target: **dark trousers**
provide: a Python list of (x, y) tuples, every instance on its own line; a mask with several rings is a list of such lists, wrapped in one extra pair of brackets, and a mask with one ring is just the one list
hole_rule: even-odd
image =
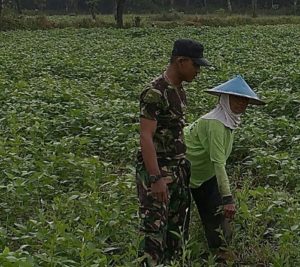
[[(226, 246), (226, 242), (230, 241), (232, 231), (228, 220), (224, 216), (221, 209), (222, 207), (222, 198), (219, 191), (216, 177), (214, 176), (207, 181), (202, 184), (199, 188), (192, 188), (191, 191), (193, 198), (195, 202), (204, 227), (205, 233), (208, 243), (209, 248), (214, 249)], [(222, 238), (222, 233), (223, 235), (224, 238)]]

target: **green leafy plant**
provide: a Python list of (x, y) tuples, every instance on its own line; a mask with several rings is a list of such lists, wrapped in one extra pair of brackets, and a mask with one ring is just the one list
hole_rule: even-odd
[[(0, 266), (133, 266), (136, 258), (139, 222), (137, 214), (138, 204), (136, 195), (134, 162), (138, 143), (138, 128), (139, 116), (138, 99), (143, 86), (155, 76), (162, 72), (169, 59), (169, 52), (175, 39), (184, 37), (199, 40), (204, 44), (206, 56), (214, 63), (214, 70), (201, 70), (200, 78), (187, 86), (189, 105), (188, 118), (190, 122), (207, 112), (215, 105), (217, 99), (202, 92), (238, 74), (242, 75), (267, 102), (266, 108), (249, 108), (243, 118), (243, 124), (236, 134), (234, 150), (228, 162), (229, 173), (239, 210), (234, 225), (236, 231), (231, 247), (238, 255), (238, 262), (250, 265), (263, 264), (277, 266), (297, 266), (300, 260), (297, 250), (300, 244), (299, 233), (299, 154), (299, 64), (297, 60), (299, 28), (289, 25), (211, 28), (179, 27), (175, 29), (137, 28), (124, 30), (110, 29), (53, 29), (49, 31), (27, 31), (1, 32), (0, 59), (0, 169)], [(172, 262), (173, 266), (208, 264), (215, 265), (214, 255), (208, 253), (195, 211), (191, 223), (191, 238), (184, 248), (184, 257), (178, 261)], [(209, 255), (203, 260), (201, 253)]]

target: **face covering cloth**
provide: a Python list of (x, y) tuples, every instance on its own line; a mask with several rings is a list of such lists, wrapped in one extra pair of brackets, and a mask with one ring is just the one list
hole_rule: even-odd
[(241, 114), (237, 114), (232, 112), (230, 108), (229, 99), (229, 95), (225, 94), (221, 94), (219, 102), (215, 108), (210, 112), (203, 116), (201, 117), (204, 119), (214, 119), (219, 121), (225, 125), (227, 127), (233, 130), (237, 128), (241, 121), (240, 118)]

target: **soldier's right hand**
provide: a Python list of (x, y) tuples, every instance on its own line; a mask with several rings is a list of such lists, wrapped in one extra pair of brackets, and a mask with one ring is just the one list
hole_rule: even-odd
[(153, 198), (154, 198), (161, 202), (167, 203), (168, 201), (169, 194), (168, 191), (168, 187), (166, 181), (162, 178), (159, 179), (159, 180), (154, 183), (151, 184), (151, 191)]

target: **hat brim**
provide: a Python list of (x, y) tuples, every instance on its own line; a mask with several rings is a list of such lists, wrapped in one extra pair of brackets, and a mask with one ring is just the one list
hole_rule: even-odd
[(212, 66), (211, 64), (207, 59), (203, 58), (192, 58), (192, 61), (196, 64), (200, 66)]
[(205, 90), (205, 92), (210, 94), (213, 95), (220, 96), (222, 94), (233, 95), (242, 97), (250, 99), (249, 100), (249, 104), (258, 105), (265, 105), (266, 103), (264, 101), (257, 99), (245, 96), (245, 95), (238, 94), (233, 92), (219, 92), (207, 90)]

